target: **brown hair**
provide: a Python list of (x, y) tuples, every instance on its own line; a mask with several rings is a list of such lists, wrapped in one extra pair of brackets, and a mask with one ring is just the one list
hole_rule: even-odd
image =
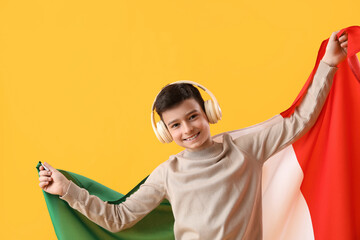
[(160, 92), (156, 98), (154, 106), (156, 111), (162, 120), (162, 113), (167, 110), (176, 106), (183, 102), (185, 100), (192, 98), (197, 101), (205, 113), (204, 101), (198, 89), (192, 85), (187, 83), (179, 83), (175, 84), (170, 84), (165, 86)]

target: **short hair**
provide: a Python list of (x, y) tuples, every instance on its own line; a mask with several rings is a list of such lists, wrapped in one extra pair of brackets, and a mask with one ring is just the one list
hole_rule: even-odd
[(174, 84), (169, 84), (164, 87), (160, 92), (156, 98), (154, 106), (156, 111), (162, 120), (162, 113), (171, 108), (175, 107), (181, 103), (185, 100), (192, 98), (197, 101), (205, 113), (204, 101), (198, 89), (191, 84), (185, 83), (178, 83)]

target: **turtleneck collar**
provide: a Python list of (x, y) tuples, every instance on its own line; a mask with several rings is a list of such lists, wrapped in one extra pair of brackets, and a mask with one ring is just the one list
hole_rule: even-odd
[(214, 141), (212, 145), (204, 149), (197, 151), (190, 151), (186, 149), (184, 150), (182, 155), (184, 158), (191, 159), (208, 159), (214, 157), (218, 155), (222, 152), (223, 148), (223, 144)]

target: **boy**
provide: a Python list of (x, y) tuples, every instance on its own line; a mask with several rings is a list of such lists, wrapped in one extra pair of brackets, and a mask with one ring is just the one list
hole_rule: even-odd
[[(40, 166), (40, 187), (49, 193), (59, 195), (73, 207), (98, 224), (111, 231), (116, 232), (132, 226), (154, 208), (165, 198), (170, 201), (175, 219), (174, 231), (176, 239), (262, 239), (261, 192), (261, 171), (263, 163), (271, 156), (303, 135), (315, 123), (332, 85), (332, 79), (336, 71), (336, 66), (346, 58), (347, 38), (346, 33), (336, 40), (336, 32), (331, 35), (324, 57), (319, 66), (312, 82), (302, 102), (296, 109), (292, 116), (261, 131), (245, 135), (236, 139), (232, 139), (225, 133), (223, 143), (214, 142), (211, 137), (208, 117), (205, 113), (203, 101), (195, 87), (185, 84), (175, 84), (166, 86), (159, 94), (155, 103), (156, 109), (175, 143), (185, 148), (182, 152), (172, 156), (165, 162), (159, 165), (150, 175), (144, 184), (122, 204), (116, 205), (107, 204), (65, 178), (62, 174), (45, 162), (50, 171), (46, 171)], [(174, 101), (174, 94), (180, 97)]]

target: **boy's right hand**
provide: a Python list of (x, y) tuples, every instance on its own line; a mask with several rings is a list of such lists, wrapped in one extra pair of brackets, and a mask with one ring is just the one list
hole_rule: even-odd
[(39, 175), (40, 175), (39, 180), (40, 181), (39, 186), (45, 191), (51, 194), (63, 196), (65, 194), (70, 183), (70, 181), (60, 172), (47, 163), (43, 163), (49, 170), (49, 171), (45, 170), (43, 166), (40, 166), (40, 170)]
[(348, 36), (346, 32), (344, 32), (338, 39), (337, 37), (337, 33), (341, 30), (334, 32), (333, 32), (329, 39), (326, 49), (326, 51), (322, 59), (324, 62), (331, 66), (335, 67), (345, 59), (346, 59), (347, 55), (348, 40)]

